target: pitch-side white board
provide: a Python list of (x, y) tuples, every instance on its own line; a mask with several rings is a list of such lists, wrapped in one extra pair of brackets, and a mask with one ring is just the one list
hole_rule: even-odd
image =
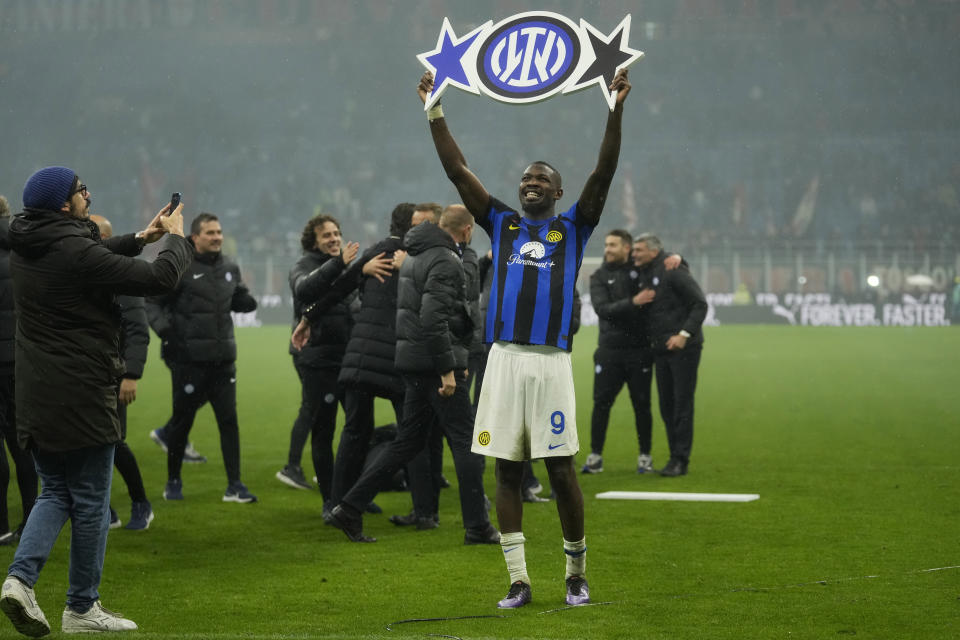
[(749, 502), (759, 499), (759, 494), (741, 494), (707, 493), (665, 492), (612, 491), (608, 491), (596, 494), (597, 499), (624, 500), (657, 500), (682, 501), (729, 502)]

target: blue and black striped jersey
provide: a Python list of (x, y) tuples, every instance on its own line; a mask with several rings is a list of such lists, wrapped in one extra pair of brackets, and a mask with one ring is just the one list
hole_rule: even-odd
[(546, 220), (536, 221), (527, 219), (492, 196), (486, 214), (476, 221), (490, 236), (493, 259), (493, 277), (485, 328), (484, 342), (504, 341), (554, 346), (570, 352), (576, 283), (586, 244), (595, 227), (580, 215), (578, 204), (574, 204), (569, 210)]

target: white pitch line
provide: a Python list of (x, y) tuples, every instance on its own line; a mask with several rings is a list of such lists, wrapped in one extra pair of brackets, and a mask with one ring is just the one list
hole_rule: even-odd
[(650, 492), (628, 491), (608, 491), (596, 494), (597, 499), (626, 500), (655, 500), (680, 501), (727, 502), (749, 502), (759, 499), (759, 494), (697, 493), (681, 492)]

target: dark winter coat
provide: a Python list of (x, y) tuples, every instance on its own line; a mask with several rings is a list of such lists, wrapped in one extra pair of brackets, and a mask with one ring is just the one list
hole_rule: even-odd
[(398, 291), (396, 368), (401, 372), (434, 373), (440, 375), (455, 370), (466, 370), (468, 353), (473, 333), (473, 327), (467, 302), (463, 269), (457, 247), (449, 233), (437, 225), (422, 224), (412, 228), (404, 237), (404, 244), (409, 254), (401, 267)]
[(656, 294), (653, 301), (642, 307), (651, 346), (655, 351), (664, 351), (669, 338), (685, 329), (690, 335), (684, 348), (699, 348), (703, 343), (702, 325), (708, 309), (706, 299), (700, 287), (691, 275), (688, 267), (684, 264), (673, 270), (666, 270), (664, 263), (666, 255), (661, 251), (653, 261), (638, 271), (638, 285), (640, 289), (653, 288)]
[(344, 272), (345, 266), (341, 257), (314, 250), (305, 252), (290, 271), (289, 282), (294, 301), (293, 327), (297, 325), (306, 307), (315, 304), (323, 309), (322, 313), (313, 313), (309, 318), (311, 330), (310, 339), (300, 352), (291, 347), (290, 351), (298, 365), (324, 369), (339, 369), (353, 325), (353, 320), (350, 307), (357, 294), (350, 292), (346, 297), (338, 296), (333, 287), (336, 280)]
[(364, 390), (381, 397), (398, 397), (404, 394), (404, 385), (395, 368), (397, 292), (398, 277), (395, 271), (382, 283), (375, 278), (362, 275), (362, 266), (372, 258), (383, 252), (390, 258), (395, 251), (403, 248), (401, 238), (390, 236), (374, 245), (353, 262), (334, 286), (346, 290), (353, 288), (358, 290), (360, 302), (359, 311), (354, 314), (354, 326), (341, 365), (339, 383), (346, 387)]
[(190, 262), (190, 247), (182, 237), (169, 236), (161, 240), (161, 251), (152, 263), (133, 258), (141, 249), (133, 234), (116, 236), (102, 243), (96, 225), (89, 221), (70, 218), (57, 211), (27, 209), (10, 223), (11, 266), (18, 317), (16, 340), (15, 367), (18, 439), (25, 448), (31, 441), (43, 451), (60, 452), (120, 441), (121, 431), (117, 413), (117, 384), (124, 371), (120, 350), (120, 311), (115, 295), (155, 295), (173, 289)]
[(9, 218), (1, 218), (0, 223), (0, 375), (13, 375), (16, 320), (12, 280), (10, 271)]
[(142, 377), (148, 353), (149, 339), (149, 327), (145, 307), (144, 298), (139, 296), (118, 296), (118, 302), (121, 308), (121, 351), (125, 365), (124, 378), (133, 379), (138, 379)]
[(479, 261), (476, 252), (467, 245), (461, 245), (462, 263), (464, 271), (467, 303), (474, 329), (470, 347), (470, 355), (478, 357), (484, 355), (483, 336), (482, 331), (483, 319), (480, 308), (480, 298), (482, 286)]
[(637, 285), (638, 269), (630, 262), (615, 264), (604, 262), (590, 277), (590, 290), (591, 302), (599, 318), (598, 347), (612, 349), (641, 349), (649, 347), (649, 341), (645, 334), (641, 307), (633, 304), (632, 298), (638, 291)]
[(251, 312), (257, 308), (257, 303), (241, 280), (239, 267), (219, 252), (198, 253), (194, 250), (194, 260), (174, 291), (168, 294), (147, 299), (146, 307), (149, 324), (162, 341), (161, 354), (164, 359), (180, 363), (222, 364), (235, 362), (237, 353), (231, 312)]

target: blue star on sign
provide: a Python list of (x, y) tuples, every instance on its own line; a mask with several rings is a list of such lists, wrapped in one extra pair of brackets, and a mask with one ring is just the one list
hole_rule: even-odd
[(434, 50), (419, 54), (417, 58), (434, 73), (434, 87), (425, 104), (427, 110), (437, 102), (445, 89), (451, 85), (473, 93), (479, 93), (479, 89), (474, 84), (464, 65), (464, 59), (479, 35), (490, 23), (480, 26), (461, 38), (457, 38), (448, 19), (444, 18), (443, 26)]

